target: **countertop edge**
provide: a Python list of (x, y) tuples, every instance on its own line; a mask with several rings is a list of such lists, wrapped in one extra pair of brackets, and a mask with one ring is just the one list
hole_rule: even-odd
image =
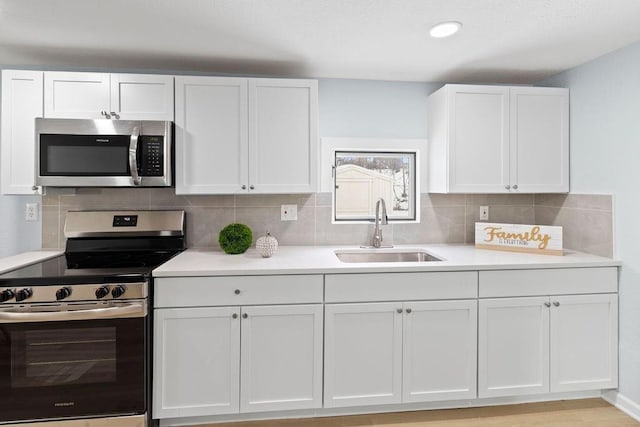
[(218, 276), (293, 275), (334, 274), (352, 274), (394, 272), (438, 272), (574, 268), (620, 267), (623, 263), (619, 260), (571, 251), (564, 256), (537, 255), (481, 250), (469, 245), (402, 245), (395, 249), (424, 250), (441, 257), (443, 261), (422, 263), (394, 262), (364, 263), (343, 263), (335, 257), (334, 250), (354, 250), (354, 247), (324, 246), (296, 246), (283, 247), (271, 258), (261, 258), (253, 248), (243, 255), (227, 255), (219, 251), (200, 249), (189, 249), (153, 271), (154, 278)]
[(61, 255), (64, 252), (60, 250), (48, 250), (44, 249), (42, 250), (30, 251), (6, 257), (0, 259), (0, 274), (6, 273), (13, 270), (48, 259)]

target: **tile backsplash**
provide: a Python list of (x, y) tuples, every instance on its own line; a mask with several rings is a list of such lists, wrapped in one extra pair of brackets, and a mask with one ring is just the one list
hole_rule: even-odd
[[(288, 195), (246, 195), (176, 196), (173, 188), (145, 188), (141, 189), (101, 188), (61, 189), (49, 188), (42, 199), (43, 213), (43, 248), (65, 248), (63, 229), (66, 212), (72, 210), (183, 209), (187, 214), (187, 243), (189, 247), (219, 249), (217, 242), (218, 233), (227, 223), (238, 222), (246, 224), (254, 231), (254, 241), (269, 229), (282, 245), (318, 245), (339, 244), (352, 245), (369, 244), (373, 226), (368, 224), (331, 224), (331, 193), (323, 193)], [(474, 243), (474, 223), (479, 220), (479, 205), (489, 205), (491, 222), (538, 224), (564, 226), (564, 247), (605, 256), (612, 256), (613, 250), (612, 197), (608, 195), (443, 194), (426, 194), (421, 195), (421, 220), (419, 224), (393, 224), (382, 226), (384, 242), (391, 244), (438, 243)], [(280, 208), (281, 204), (296, 204), (298, 208), (298, 221), (280, 221)]]

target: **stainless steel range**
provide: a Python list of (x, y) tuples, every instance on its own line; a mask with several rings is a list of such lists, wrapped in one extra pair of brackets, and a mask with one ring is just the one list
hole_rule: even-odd
[(69, 212), (65, 222), (66, 249), (64, 255), (0, 275), (0, 424), (28, 427), (98, 427), (143, 427), (147, 425), (150, 396), (150, 294), (152, 290), (152, 270), (185, 248), (185, 216), (183, 211), (94, 211), (90, 212)]

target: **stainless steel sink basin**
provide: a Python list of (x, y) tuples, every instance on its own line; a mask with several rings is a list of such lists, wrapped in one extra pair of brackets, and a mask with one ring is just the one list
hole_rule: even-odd
[(335, 253), (339, 260), (346, 263), (361, 263), (384, 262), (422, 262), (443, 261), (441, 259), (423, 251), (384, 252), (368, 251), (359, 252), (349, 251), (336, 251)]

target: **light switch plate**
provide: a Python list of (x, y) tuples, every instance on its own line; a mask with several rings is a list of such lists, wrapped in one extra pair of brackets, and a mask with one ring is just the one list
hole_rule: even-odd
[(296, 203), (291, 205), (281, 205), (281, 220), (284, 221), (292, 221), (297, 220), (297, 207)]

